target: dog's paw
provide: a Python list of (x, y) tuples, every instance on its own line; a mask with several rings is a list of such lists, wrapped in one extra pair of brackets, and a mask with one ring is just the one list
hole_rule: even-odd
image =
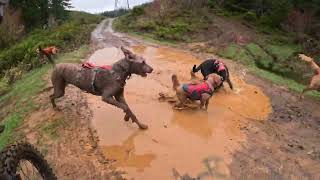
[(130, 117), (127, 113), (124, 118), (125, 121), (129, 121), (130, 119)]
[(142, 130), (147, 130), (148, 128), (148, 126), (144, 124), (139, 124), (139, 128)]

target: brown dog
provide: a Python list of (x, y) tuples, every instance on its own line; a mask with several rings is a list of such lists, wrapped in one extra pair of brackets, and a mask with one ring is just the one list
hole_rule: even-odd
[(55, 99), (64, 96), (65, 92), (65, 88), (67, 84), (71, 84), (87, 92), (98, 96), (102, 96), (102, 100), (109, 104), (113, 105), (123, 110), (126, 114), (124, 118), (127, 122), (130, 118), (142, 129), (146, 129), (149, 127), (141, 123), (138, 120), (127, 104), (124, 97), (124, 88), (127, 80), (132, 74), (136, 74), (145, 77), (153, 71), (152, 67), (148, 65), (145, 61), (145, 59), (134, 54), (130, 51), (122, 47), (121, 48), (126, 58), (120, 60), (113, 65), (111, 70), (107, 70), (102, 68), (92, 68), (94, 69), (84, 68), (78, 64), (58, 64), (54, 69), (52, 75), (52, 81), (54, 92), (50, 97), (53, 107), (56, 108)]
[(300, 59), (309, 63), (310, 63), (311, 67), (315, 72), (315, 74), (312, 78), (310, 82), (309, 86), (304, 89), (303, 90), (300, 95), (300, 99), (302, 99), (304, 97), (303, 94), (308, 91), (315, 90), (320, 91), (320, 67), (316, 64), (312, 58), (307, 56), (303, 54), (299, 54)]
[(40, 63), (42, 64), (46, 61), (44, 61), (45, 57), (47, 57), (49, 61), (52, 65), (55, 65), (55, 63), (53, 59), (52, 60), (52, 56), (57, 54), (58, 52), (58, 48), (54, 46), (47, 47), (43, 49), (39, 46), (36, 51), (38, 54), (40, 59)]
[(193, 83), (184, 84), (180, 84), (176, 75), (172, 75), (172, 78), (173, 88), (176, 92), (176, 94), (179, 100), (179, 103), (175, 106), (179, 108), (180, 108), (184, 107), (187, 100), (188, 99), (193, 100), (191, 101), (200, 100), (200, 110), (204, 105), (206, 110), (207, 110), (210, 98), (212, 97), (215, 88), (219, 87), (222, 83), (222, 77), (216, 74), (211, 74), (207, 76), (207, 80), (203, 82), (199, 82), (199, 83), (194, 81), (195, 77), (193, 73), (191, 73), (191, 79), (193, 79)]

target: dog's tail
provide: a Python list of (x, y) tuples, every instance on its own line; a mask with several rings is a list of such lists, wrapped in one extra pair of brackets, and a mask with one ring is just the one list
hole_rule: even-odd
[(178, 81), (177, 75), (173, 74), (172, 77), (173, 89), (176, 90), (179, 85), (180, 87), (179, 79)]

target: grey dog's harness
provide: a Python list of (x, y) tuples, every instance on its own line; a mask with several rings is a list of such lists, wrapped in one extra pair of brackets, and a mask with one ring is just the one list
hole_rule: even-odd
[[(93, 73), (91, 79), (91, 88), (92, 92), (97, 93), (98, 93), (97, 88), (95, 84), (97, 72), (98, 73), (102, 71), (106, 71), (106, 70), (105, 69), (103, 69), (99, 67), (95, 68), (92, 69)], [(112, 69), (110, 70), (107, 70), (107, 71), (109, 71), (110, 71), (111, 75), (116, 79), (114, 80), (120, 81), (121, 79), (121, 77)], [(126, 83), (124, 82), (125, 83), (121, 83), (121, 87), (124, 87)], [(128, 80), (131, 76), (131, 73), (127, 78)]]
[(95, 85), (96, 75), (97, 73), (101, 71), (101, 68), (94, 68), (93, 70), (92, 68), (93, 74), (91, 78), (91, 88), (92, 92), (96, 93), (97, 91), (97, 89)]

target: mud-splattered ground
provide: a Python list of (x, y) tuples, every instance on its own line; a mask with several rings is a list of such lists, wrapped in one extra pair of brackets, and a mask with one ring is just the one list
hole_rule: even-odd
[(252, 76), (248, 76), (247, 81), (253, 84), (257, 85), (263, 89), (264, 93), (270, 97), (272, 106), (273, 112), (266, 122), (255, 122), (245, 125), (242, 130), (246, 132), (248, 138), (247, 142), (242, 144), (242, 150), (237, 152), (233, 156), (233, 161), (230, 167), (234, 179), (238, 179), (243, 176), (246, 179), (306, 179), (315, 180), (320, 179), (320, 125), (319, 102), (309, 99), (301, 101), (298, 99), (298, 95), (291, 92), (282, 87), (277, 86), (265, 81)]
[[(228, 177), (230, 173), (227, 167), (231, 160), (231, 154), (239, 148), (238, 143), (247, 140), (239, 128), (249, 118), (253, 121), (262, 121), (266, 119), (271, 111), (269, 100), (258, 87), (246, 84), (242, 79), (234, 78), (234, 82), (237, 87), (234, 92), (226, 88), (214, 96), (207, 112), (197, 110), (185, 111), (174, 111), (171, 104), (159, 102), (158, 97), (160, 92), (171, 93), (171, 75), (174, 73), (178, 74), (180, 79), (186, 81), (190, 79), (189, 70), (192, 65), (200, 61), (189, 53), (169, 48), (142, 46), (140, 45), (131, 47), (136, 53), (145, 57), (155, 70), (153, 74), (145, 78), (134, 76), (126, 83), (126, 97), (129, 104), (140, 120), (148, 124), (150, 128), (146, 131), (141, 131), (134, 125), (123, 121), (123, 112), (102, 102), (100, 97), (93, 97), (89, 95), (89, 104), (93, 111), (93, 122), (98, 134), (101, 145), (107, 157), (116, 160), (115, 166), (128, 172), (128, 177), (139, 179), (169, 179), (173, 178), (172, 168), (182, 172), (187, 172), (194, 176), (203, 170), (202, 160), (211, 157), (222, 159), (219, 163), (220, 173)], [(89, 61), (96, 63), (104, 61), (104, 64), (112, 64), (112, 58), (105, 60), (97, 58), (114, 53), (113, 48), (106, 48), (93, 54)], [(256, 101), (247, 101), (254, 98)]]
[(127, 172), (126, 178), (143, 179), (174, 179), (179, 176), (192, 177), (200, 176), (204, 179), (220, 178), (231, 179), (318, 179), (320, 174), (319, 167), (319, 117), (316, 110), (319, 105), (311, 100), (299, 101), (294, 94), (281, 87), (276, 86), (250, 75), (246, 75), (244, 68), (227, 60), (225, 60), (232, 70), (232, 79), (236, 87), (234, 91), (229, 90), (227, 86), (215, 94), (211, 100), (208, 112), (196, 110), (177, 111), (172, 109), (172, 104), (158, 101), (158, 93), (163, 92), (170, 95), (174, 95), (171, 89), (171, 74), (176, 73), (182, 82), (187, 82), (190, 78), (189, 72), (193, 64), (199, 64), (204, 57), (200, 54), (193, 54), (188, 51), (155, 45), (124, 35), (115, 33), (106, 28), (105, 35), (108, 41), (96, 42), (96, 47), (106, 47), (95, 52), (88, 60), (97, 64), (111, 64), (122, 57), (122, 53), (116, 47), (123, 45), (129, 46), (136, 53), (146, 58), (148, 63), (152, 65), (155, 70), (153, 74), (145, 78), (135, 76), (130, 79), (126, 86), (126, 97), (129, 104), (140, 120), (148, 124), (150, 128), (146, 131), (139, 131), (135, 125), (123, 121), (123, 114), (120, 110), (101, 102), (101, 98), (88, 95), (89, 104), (93, 114), (93, 125), (96, 129), (100, 140), (99, 144), (108, 158), (116, 160), (114, 164), (119, 169)]
[(236, 87), (233, 92), (227, 86), (215, 93), (210, 102), (208, 111), (194, 110), (177, 111), (172, 108), (172, 104), (158, 100), (160, 92), (170, 96), (174, 96), (171, 86), (171, 74), (176, 73), (181, 82), (188, 82), (190, 78), (189, 73), (193, 64), (199, 64), (207, 55), (194, 53), (188, 50), (161, 46), (144, 42), (136, 38), (113, 32), (111, 28), (111, 22), (104, 20), (92, 34), (92, 44), (95, 52), (87, 59), (98, 65), (111, 64), (124, 56), (118, 47), (127, 46), (137, 54), (146, 58), (147, 62), (155, 69), (153, 73), (145, 78), (134, 76), (127, 81), (125, 95), (128, 103), (141, 121), (149, 125), (149, 129), (145, 131), (139, 130), (136, 125), (123, 120), (124, 115), (122, 111), (101, 101), (101, 97), (86, 94), (74, 87), (68, 86), (66, 96), (58, 101), (58, 105), (63, 110), (59, 112), (53, 111), (49, 105), (47, 96), (52, 92), (44, 92), (39, 97), (39, 103), (43, 105), (38, 111), (30, 116), (22, 128), (26, 133), (30, 141), (42, 149), (60, 179), (121, 179), (120, 170), (127, 173), (121, 176), (128, 179), (147, 180), (179, 179), (182, 175), (186, 179), (198, 177), (205, 179), (320, 179), (320, 120), (319, 103), (311, 99), (299, 101), (296, 94), (290, 92), (283, 88), (245, 73), (245, 68), (225, 59), (232, 73), (232, 80)]

